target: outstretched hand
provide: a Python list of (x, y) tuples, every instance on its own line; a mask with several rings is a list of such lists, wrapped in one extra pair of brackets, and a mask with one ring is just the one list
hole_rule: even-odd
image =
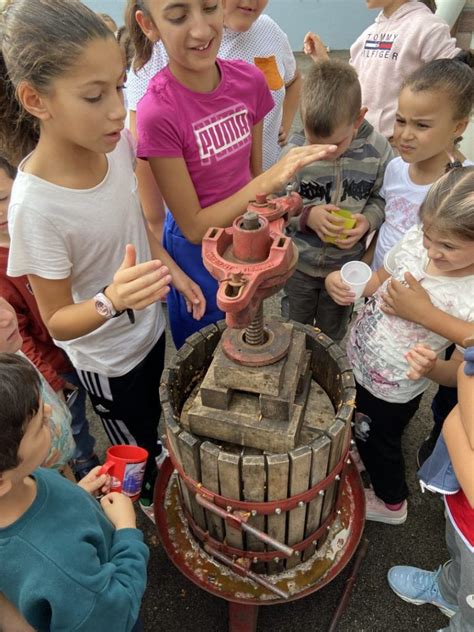
[(182, 294), (185, 300), (188, 313), (192, 313), (193, 318), (196, 320), (200, 320), (204, 315), (206, 308), (206, 300), (201, 290), (200, 286), (196, 283), (180, 269), (173, 270), (172, 284)]
[(105, 294), (112, 302), (115, 309), (119, 311), (127, 309), (143, 309), (164, 297), (169, 291), (169, 285), (171, 278), (168, 268), (159, 260), (151, 260), (137, 265), (135, 247), (129, 243), (126, 247), (124, 259), (113, 278), (113, 282), (106, 288)]
[(287, 152), (282, 158), (265, 172), (259, 176), (259, 182), (261, 179), (261, 190), (270, 193), (281, 191), (287, 185), (302, 168), (314, 162), (321, 160), (330, 160), (337, 150), (337, 145), (315, 145), (305, 145), (301, 147), (294, 147)]
[(394, 315), (406, 320), (420, 324), (427, 311), (433, 307), (429, 295), (419, 282), (407, 271), (404, 276), (405, 283), (400, 282), (392, 278), (387, 285), (387, 288), (383, 295), (384, 304), (380, 308), (387, 314)]

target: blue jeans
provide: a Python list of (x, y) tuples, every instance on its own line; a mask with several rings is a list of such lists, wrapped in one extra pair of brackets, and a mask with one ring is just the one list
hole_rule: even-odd
[(95, 440), (90, 434), (89, 429), (89, 423), (86, 414), (86, 392), (79, 379), (76, 372), (74, 371), (61, 374), (61, 377), (66, 381), (78, 387), (78, 392), (76, 397), (70, 408), (72, 419), (71, 428), (76, 447), (73, 454), (73, 460), (86, 460), (90, 458), (94, 452)]

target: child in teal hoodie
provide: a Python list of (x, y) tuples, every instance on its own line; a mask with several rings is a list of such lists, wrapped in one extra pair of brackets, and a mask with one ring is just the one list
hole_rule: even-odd
[(136, 529), (135, 513), (130, 499), (118, 493), (107, 493), (100, 502), (102, 509), (90, 493), (104, 485), (104, 478), (91, 473), (77, 486), (53, 471), (40, 467), (48, 453), (51, 440), (48, 421), (51, 408), (42, 402), (39, 375), (28, 361), (14, 354), (1, 353), (0, 361), (0, 591), (36, 631), (95, 632), (111, 628), (115, 632), (129, 632), (137, 628), (140, 605), (146, 585), (146, 569), (149, 553), (141, 532)]

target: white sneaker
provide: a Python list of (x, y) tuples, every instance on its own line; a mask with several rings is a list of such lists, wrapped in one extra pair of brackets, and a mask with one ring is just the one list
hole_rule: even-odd
[(397, 510), (390, 510), (383, 501), (376, 496), (375, 492), (371, 489), (365, 489), (366, 509), (366, 520), (375, 521), (392, 525), (398, 525), (402, 524), (406, 521), (408, 512), (407, 509), (407, 500), (403, 501), (402, 506)]

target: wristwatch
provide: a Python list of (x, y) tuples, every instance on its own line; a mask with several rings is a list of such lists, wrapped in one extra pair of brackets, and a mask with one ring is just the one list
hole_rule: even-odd
[(110, 299), (106, 296), (104, 292), (106, 288), (102, 291), (97, 293), (94, 297), (95, 308), (98, 314), (107, 319), (115, 318), (123, 314), (125, 310), (118, 311), (114, 308), (113, 304)]

